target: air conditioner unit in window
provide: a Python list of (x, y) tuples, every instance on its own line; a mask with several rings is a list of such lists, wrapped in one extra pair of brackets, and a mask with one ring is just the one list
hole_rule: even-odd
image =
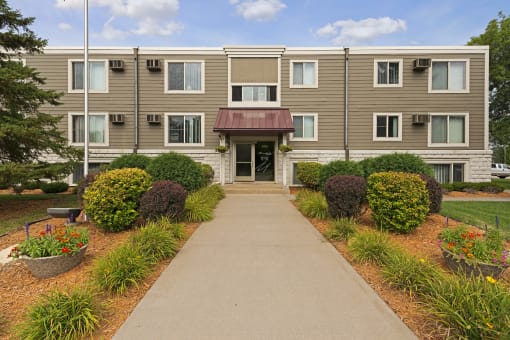
[(424, 124), (429, 122), (430, 116), (427, 114), (413, 114), (412, 119), (412, 124), (415, 125), (424, 125)]
[(159, 72), (161, 69), (160, 60), (156, 59), (149, 59), (147, 60), (146, 61), (146, 66), (149, 71), (154, 72)]
[(151, 124), (160, 124), (161, 122), (161, 115), (159, 114), (147, 114), (146, 118), (148, 123)]
[(110, 114), (110, 121), (114, 124), (124, 124), (125, 120), (124, 114)]
[(431, 59), (429, 58), (419, 58), (414, 60), (414, 64), (413, 67), (415, 71), (421, 71), (426, 69), (430, 67), (431, 65)]
[(123, 60), (109, 60), (109, 66), (111, 70), (116, 72), (120, 72), (124, 71), (124, 64)]

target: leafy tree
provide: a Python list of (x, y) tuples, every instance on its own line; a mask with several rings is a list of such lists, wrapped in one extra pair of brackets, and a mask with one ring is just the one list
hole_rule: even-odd
[[(40, 106), (48, 105), (59, 105), (58, 100), (62, 94), (52, 90), (42, 88), (46, 80), (33, 68), (24, 65), (21, 60), (21, 56), (42, 53), (47, 41), (38, 37), (29, 27), (34, 21), (33, 17), (24, 18), (19, 11), (11, 9), (5, 0), (0, 0), (0, 183), (5, 184), (22, 183), (29, 180), (43, 177), (54, 178), (71, 173), (74, 163), (80, 160), (82, 154), (77, 149), (67, 146), (67, 141), (58, 129), (57, 125), (61, 118), (39, 111)], [(65, 161), (61, 163), (51, 164), (40, 160), (51, 154), (56, 155)]]
[(504, 15), (503, 12), (499, 12), (498, 18), (490, 21), (487, 26), (484, 33), (476, 37), (472, 37), (468, 45), (490, 45), (489, 91), (490, 99), (490, 123), (491, 141), (498, 145), (510, 145), (510, 17)]

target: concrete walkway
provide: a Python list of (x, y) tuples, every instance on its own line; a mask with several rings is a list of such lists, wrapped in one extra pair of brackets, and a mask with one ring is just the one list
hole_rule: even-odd
[(149, 291), (117, 333), (113, 339), (276, 339), (280, 340), (291, 339), (417, 339), (414, 335), (368, 285), (338, 253), (290, 203), (286, 194), (240, 195), (231, 194), (218, 205), (214, 221), (203, 223)]

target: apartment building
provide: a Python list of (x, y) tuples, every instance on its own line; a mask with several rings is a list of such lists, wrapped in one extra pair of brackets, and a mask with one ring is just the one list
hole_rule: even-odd
[[(387, 153), (406, 152), (418, 154), (433, 166), (436, 178), (441, 182), (490, 180), (491, 153), (488, 140), (488, 46), (416, 47), (297, 48), (281, 46), (226, 46), (221, 48), (94, 48), (89, 50), (89, 168), (93, 169), (123, 154), (137, 153), (152, 156), (171, 151), (185, 153), (197, 161), (210, 164), (215, 169), (215, 179), (223, 184), (241, 181), (269, 181), (287, 185), (296, 184), (296, 163), (302, 161), (327, 162), (338, 159), (358, 160)], [(83, 50), (79, 48), (47, 48), (43, 55), (27, 56), (25, 62), (47, 78), (46, 87), (63, 92), (62, 105), (42, 108), (62, 118), (60, 128), (67, 134), (70, 145), (83, 146), (84, 136)], [(278, 150), (281, 144), (292, 145), (293, 151), (284, 154)], [(224, 155), (215, 151), (220, 144), (230, 149)], [(79, 170), (69, 181), (76, 182), (80, 176)]]

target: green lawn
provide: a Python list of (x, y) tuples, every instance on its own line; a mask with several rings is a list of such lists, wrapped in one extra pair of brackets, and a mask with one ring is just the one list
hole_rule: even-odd
[(42, 194), (38, 195), (0, 195), (0, 235), (21, 227), (26, 223), (41, 219), (47, 216), (46, 209), (50, 207), (78, 207), (77, 196), (73, 194)]
[(510, 202), (485, 202), (475, 201), (471, 202), (459, 201), (443, 201), (442, 206), (441, 215), (469, 224), (481, 227), (487, 225), (492, 226), (496, 226), (496, 216), (498, 216), (500, 228), (503, 228), (506, 232), (510, 232)]

